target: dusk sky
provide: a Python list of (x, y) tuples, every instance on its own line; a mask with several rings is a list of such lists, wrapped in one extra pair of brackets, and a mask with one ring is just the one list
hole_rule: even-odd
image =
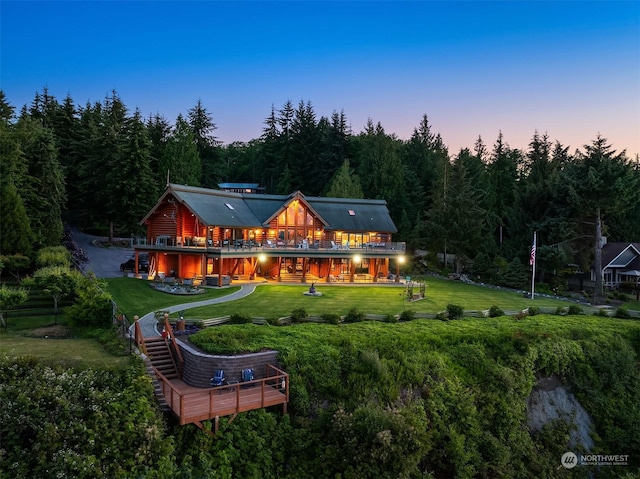
[(599, 133), (618, 151), (626, 149), (630, 158), (640, 153), (640, 2), (636, 1), (496, 1), (394, 1), (303, 1), (277, 2), (256, 0), (245, 2), (103, 1), (0, 1), (1, 57), (0, 87), (17, 111), (45, 87), (61, 102), (69, 93), (78, 106), (104, 99), (114, 88), (132, 113), (138, 107), (145, 118), (158, 112), (172, 122), (200, 99), (218, 126), (215, 135), (224, 143), (258, 138), (273, 104), (278, 110), (287, 100), (311, 102), (318, 117), (343, 110), (354, 133), (362, 131), (368, 118), (406, 140), (426, 113), (434, 132), (440, 133), (452, 156), (463, 147), (472, 148), (479, 134), (491, 149), (501, 129), (505, 141), (513, 148), (526, 149), (536, 130), (570, 147), (570, 152), (592, 142)]

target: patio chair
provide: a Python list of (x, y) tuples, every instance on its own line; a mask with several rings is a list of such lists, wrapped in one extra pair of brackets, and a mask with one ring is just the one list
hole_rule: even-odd
[[(241, 373), (242, 383), (252, 381), (254, 380), (254, 374), (253, 369), (249, 368), (247, 369), (243, 369)], [(246, 385), (245, 387), (253, 386), (253, 384), (249, 384), (251, 385)]]
[(217, 387), (222, 386), (225, 380), (224, 371), (222, 370), (215, 370), (214, 375), (211, 379), (210, 383), (212, 387)]

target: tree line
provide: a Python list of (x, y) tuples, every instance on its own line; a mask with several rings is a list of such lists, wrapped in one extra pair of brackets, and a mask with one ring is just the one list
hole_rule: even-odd
[(542, 270), (553, 271), (571, 263), (587, 269), (593, 257), (594, 242), (599, 232), (615, 241), (640, 241), (640, 161), (616, 150), (600, 135), (574, 152), (557, 140), (552, 141), (547, 134), (535, 131), (526, 151), (510, 147), (500, 131), (493, 145), (487, 145), (479, 135), (473, 147), (451, 153), (424, 114), (408, 140), (401, 140), (370, 118), (358, 134), (351, 129), (344, 111), (318, 117), (310, 101), (286, 102), (281, 108), (271, 107), (259, 138), (223, 145), (215, 135), (217, 127), (212, 115), (200, 101), (173, 122), (158, 113), (145, 118), (139, 110), (130, 111), (115, 90), (99, 102), (77, 106), (69, 94), (61, 103), (45, 88), (17, 112), (0, 90), (0, 141), (2, 145), (2, 224), (1, 255), (31, 255), (41, 247), (60, 244), (64, 221), (105, 234), (129, 236), (140, 232), (139, 221), (157, 201), (167, 181), (215, 189), (220, 182), (258, 182), (268, 193), (287, 194), (298, 189), (307, 195), (385, 199), (398, 229), (396, 240), (407, 242), (409, 248), (457, 255), (456, 269), (478, 272), (515, 259), (526, 265), (534, 229), (539, 238), (538, 263)]

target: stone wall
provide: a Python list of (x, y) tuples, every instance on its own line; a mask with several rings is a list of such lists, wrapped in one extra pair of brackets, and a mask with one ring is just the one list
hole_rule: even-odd
[(241, 371), (251, 367), (254, 371), (254, 379), (260, 379), (266, 377), (266, 365), (270, 364), (281, 369), (277, 361), (278, 351), (270, 351), (248, 354), (229, 356), (206, 354), (175, 338), (180, 347), (184, 360), (183, 381), (192, 386), (205, 388), (210, 386), (210, 380), (213, 376), (216, 369), (223, 369), (227, 380), (241, 380)]

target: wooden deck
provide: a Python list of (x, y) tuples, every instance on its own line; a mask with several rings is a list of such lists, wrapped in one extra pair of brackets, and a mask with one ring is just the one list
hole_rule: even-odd
[(160, 373), (156, 373), (161, 385), (162, 392), (171, 409), (177, 417), (181, 425), (193, 423), (204, 430), (201, 421), (214, 420), (217, 429), (217, 418), (225, 416), (234, 416), (241, 412), (278, 405), (282, 405), (285, 414), (289, 393), (288, 375), (270, 365), (273, 374), (268, 377), (251, 381), (211, 388), (200, 388), (189, 385), (179, 379), (168, 379)]

